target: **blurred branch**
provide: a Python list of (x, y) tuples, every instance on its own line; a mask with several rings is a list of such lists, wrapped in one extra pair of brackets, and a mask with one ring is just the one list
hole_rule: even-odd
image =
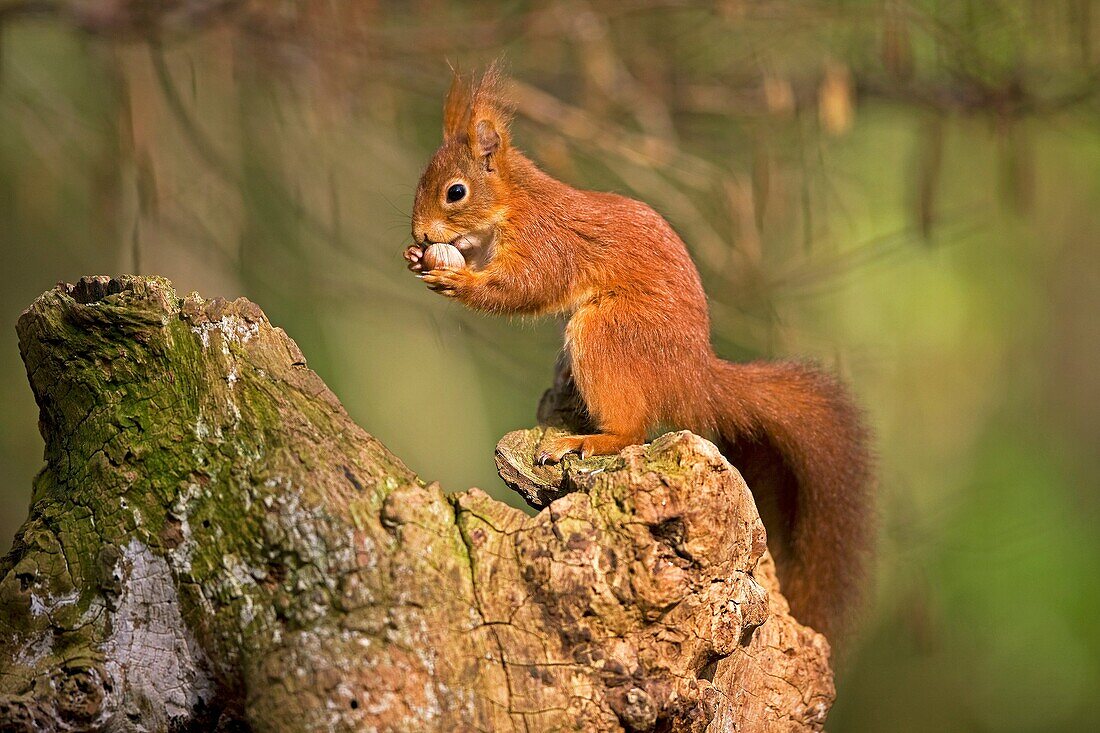
[(636, 164), (649, 167), (658, 166), (662, 171), (694, 189), (709, 190), (716, 174), (725, 175), (726, 171), (710, 161), (687, 152), (675, 142), (645, 133), (631, 131), (594, 117), (589, 113), (529, 84), (514, 79), (509, 86), (509, 94), (519, 113), (533, 121), (582, 144), (613, 154)]
[[(858, 98), (882, 100), (930, 110), (943, 114), (966, 114), (995, 113), (1001, 117), (1022, 117), (1055, 114), (1084, 105), (1100, 96), (1100, 72), (1092, 74), (1069, 90), (1054, 94), (1044, 94), (1028, 88), (1018, 79), (998, 84), (988, 83), (974, 77), (957, 78), (946, 82), (911, 81), (903, 83), (872, 72), (855, 70), (852, 74), (854, 92)], [(740, 83), (730, 80), (717, 82), (693, 82), (683, 85), (677, 92), (677, 108), (689, 112), (736, 117), (765, 118), (776, 116), (767, 98), (763, 80)], [(790, 80), (793, 102), (798, 109), (815, 107), (819, 87), (817, 77)]]
[(179, 94), (168, 69), (159, 43), (154, 41), (149, 43), (149, 57), (161, 92), (170, 112), (182, 131), (188, 143), (200, 157), (213, 171), (227, 182), (239, 184), (237, 171), (215, 147), (213, 143), (191, 116)]
[[(180, 96), (166, 64), (160, 45), (153, 41), (149, 46), (149, 56), (160, 88), (170, 112), (180, 127), (187, 142), (214, 173), (228, 183), (242, 191), (248, 191), (240, 174), (225, 156), (220, 153), (192, 116)], [(338, 230), (323, 222), (299, 201), (285, 192), (281, 184), (267, 177), (265, 181), (270, 192), (277, 194), (293, 215), (316, 239), (329, 246), (330, 250), (349, 260), (349, 265), (354, 261)]]
[(1027, 87), (1017, 78), (1001, 84), (990, 84), (975, 78), (960, 78), (948, 83), (912, 83), (901, 86), (886, 79), (870, 75), (856, 76), (856, 90), (861, 95), (926, 108), (941, 113), (959, 113), (968, 114), (993, 113), (1002, 118), (1016, 118), (1056, 114), (1080, 106), (1097, 98), (1100, 93), (1100, 73), (1093, 73), (1071, 89), (1057, 94), (1045, 95)]
[(59, 0), (0, 0), (0, 28), (7, 21), (13, 20), (24, 17), (43, 17), (55, 15), (61, 10), (61, 4)]
[[(894, 231), (873, 238), (836, 254), (825, 256), (809, 256), (792, 261), (777, 275), (768, 279), (764, 287), (778, 298), (803, 297), (820, 294), (822, 288), (859, 269), (912, 249), (909, 245), (920, 242), (925, 235), (918, 225), (902, 227)], [(938, 229), (944, 241), (960, 244), (982, 229), (982, 223), (973, 212), (961, 213), (957, 212), (939, 225)]]

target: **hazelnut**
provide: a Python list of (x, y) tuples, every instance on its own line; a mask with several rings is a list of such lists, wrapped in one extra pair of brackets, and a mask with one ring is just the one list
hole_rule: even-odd
[(464, 257), (456, 247), (446, 243), (433, 243), (425, 250), (422, 260), (427, 270), (446, 269), (460, 269), (466, 265)]

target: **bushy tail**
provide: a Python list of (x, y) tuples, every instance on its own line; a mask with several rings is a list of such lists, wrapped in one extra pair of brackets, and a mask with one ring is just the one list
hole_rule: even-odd
[(860, 412), (838, 380), (808, 365), (789, 362), (732, 363), (714, 360), (715, 402), (712, 408), (724, 453), (743, 475), (757, 503), (768, 534), (768, 545), (775, 559), (783, 590), (797, 619), (836, 641), (859, 606), (874, 533), (872, 479), (867, 435)]

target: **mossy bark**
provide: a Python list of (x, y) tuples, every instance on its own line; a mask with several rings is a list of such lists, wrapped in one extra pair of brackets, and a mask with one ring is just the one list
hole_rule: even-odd
[(458, 731), (645, 730), (707, 731), (820, 729), (834, 693), (824, 638), (790, 619), (766, 555), (763, 530), (745, 484), (711, 444), (689, 433), (677, 433), (600, 461), (573, 461), (546, 475), (528, 464), (539, 431), (509, 435), (497, 451), (504, 476), (548, 498), (540, 514), (530, 517), (475, 490), (449, 495), (422, 480), (349, 418), (289, 338), (249, 302), (180, 298), (162, 278), (85, 278), (42, 295), (19, 320), (20, 345), (40, 411), (46, 464), (35, 480), (30, 515), (0, 566), (0, 730)]

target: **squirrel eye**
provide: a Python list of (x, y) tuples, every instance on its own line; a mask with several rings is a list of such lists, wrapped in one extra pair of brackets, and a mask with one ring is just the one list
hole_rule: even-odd
[(450, 203), (456, 202), (462, 199), (466, 196), (467, 192), (466, 186), (460, 183), (456, 183), (449, 187), (446, 193), (446, 200)]

